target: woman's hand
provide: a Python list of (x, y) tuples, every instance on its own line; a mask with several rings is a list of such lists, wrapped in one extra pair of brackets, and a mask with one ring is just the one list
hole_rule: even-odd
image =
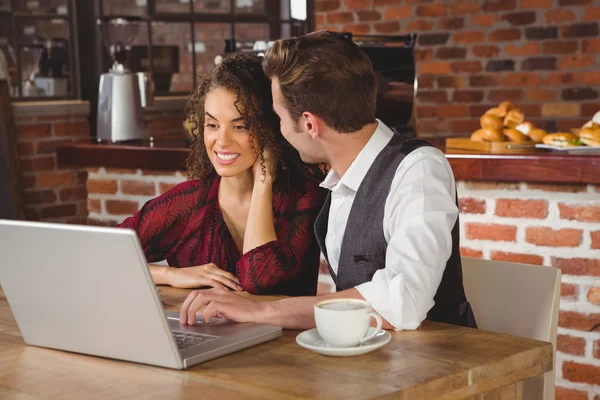
[(253, 170), (254, 180), (255, 184), (259, 182), (263, 183), (268, 182), (272, 183), (275, 177), (276, 172), (277, 162), (275, 155), (269, 148), (265, 147), (262, 157), (258, 157), (253, 165)]
[(209, 287), (241, 291), (243, 289), (239, 284), (238, 278), (230, 273), (221, 269), (213, 263), (203, 265), (183, 268), (169, 268), (167, 275), (167, 281), (172, 287), (190, 289), (190, 288)]

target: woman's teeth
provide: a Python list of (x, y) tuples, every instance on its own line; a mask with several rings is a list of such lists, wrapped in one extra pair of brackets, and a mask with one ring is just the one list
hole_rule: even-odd
[(240, 156), (240, 154), (223, 154), (216, 152), (218, 158), (224, 161), (230, 161)]

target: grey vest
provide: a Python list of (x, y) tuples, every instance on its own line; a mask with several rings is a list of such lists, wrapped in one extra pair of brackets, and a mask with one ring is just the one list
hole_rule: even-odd
[[(384, 211), (385, 203), (398, 166), (405, 156), (419, 147), (430, 146), (427, 142), (410, 137), (410, 128), (403, 132), (395, 134), (389, 143), (378, 155), (365, 176), (356, 194), (348, 219), (341, 249), (337, 274), (329, 267), (333, 279), (338, 291), (348, 289), (371, 280), (376, 271), (385, 267), (385, 258), (387, 247), (383, 229)], [(435, 304), (428, 314), (426, 319), (465, 326), (476, 327), (473, 314), (464, 292), (459, 247), (459, 224), (458, 219), (452, 231), (453, 246), (451, 256), (447, 262), (441, 283), (434, 298)], [(328, 258), (325, 242), (331, 198), (329, 194), (324, 205), (315, 222), (315, 233), (323, 254)]]

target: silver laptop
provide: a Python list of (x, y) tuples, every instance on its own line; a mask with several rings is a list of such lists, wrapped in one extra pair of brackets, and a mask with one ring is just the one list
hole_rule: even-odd
[(125, 229), (0, 220), (0, 282), (25, 342), (32, 345), (170, 368), (182, 369), (277, 338), (282, 332), (280, 327), (256, 324), (240, 324), (224, 319), (214, 319), (205, 324), (199, 314), (197, 326), (180, 325), (177, 313), (165, 313), (149, 272), (144, 254), (134, 230)]

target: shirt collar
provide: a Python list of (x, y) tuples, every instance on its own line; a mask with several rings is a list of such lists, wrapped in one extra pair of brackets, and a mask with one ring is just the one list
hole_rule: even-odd
[(343, 185), (356, 192), (360, 186), (366, 174), (380, 152), (382, 151), (392, 138), (394, 134), (393, 131), (384, 124), (377, 118), (377, 128), (367, 143), (359, 153), (343, 176), (341, 178), (332, 168), (329, 172), (325, 179), (320, 186), (328, 189), (334, 191)]

